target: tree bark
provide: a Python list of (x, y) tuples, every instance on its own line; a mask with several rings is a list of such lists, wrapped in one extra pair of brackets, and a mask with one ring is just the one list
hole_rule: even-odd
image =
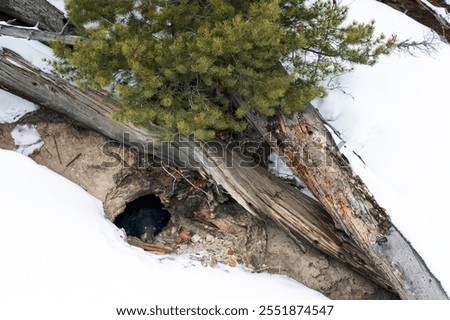
[(4, 49), (0, 55), (0, 87), (26, 99), (63, 114), (113, 139), (138, 148), (148, 153), (152, 153), (161, 158), (170, 159), (174, 165), (197, 170), (205, 177), (211, 178), (220, 185), (240, 204), (251, 213), (257, 216), (273, 220), (298, 242), (304, 239), (320, 250), (352, 266), (362, 274), (386, 287), (391, 285), (379, 273), (375, 265), (353, 241), (342, 232), (336, 231), (332, 221), (321, 205), (282, 180), (272, 175), (262, 167), (254, 165), (233, 149), (219, 141), (202, 142), (185, 139), (169, 145), (154, 145), (154, 141), (160, 138), (158, 134), (153, 134), (131, 125), (112, 121), (110, 116), (121, 107), (118, 103), (101, 92), (81, 89), (56, 76), (42, 72), (10, 50)]
[[(0, 0), (0, 12), (4, 13), (11, 17), (23, 22), (31, 26), (34, 26), (39, 23), (40, 28), (44, 30), (56, 32), (61, 32), (66, 25), (67, 21), (63, 13), (56, 8), (47, 1), (45, 0)], [(75, 29), (72, 25), (70, 29)]]
[(78, 36), (72, 35), (57, 34), (53, 32), (44, 31), (36, 29), (37, 28), (22, 27), (5, 24), (0, 24), (0, 36), (9, 36), (22, 39), (33, 40), (44, 42), (48, 42), (56, 39), (61, 40), (64, 44), (68, 45), (72, 45), (76, 39), (82, 39)]
[(347, 159), (340, 152), (329, 131), (313, 106), (309, 105), (306, 111), (288, 117), (280, 113), (270, 119), (252, 111), (248, 116), (249, 121), (257, 128), (271, 146), (288, 162), (314, 195), (324, 206), (333, 219), (336, 229), (341, 230), (346, 234), (376, 263), (378, 271), (387, 279), (395, 291), (404, 299), (449, 299), (439, 281), (430, 271), (412, 246), (392, 224), (386, 211), (381, 208), (363, 182), (353, 171)]

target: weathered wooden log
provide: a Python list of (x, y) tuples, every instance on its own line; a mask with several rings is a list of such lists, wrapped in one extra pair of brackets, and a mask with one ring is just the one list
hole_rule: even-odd
[[(66, 26), (67, 20), (62, 12), (45, 0), (0, 0), (0, 12), (4, 13), (13, 18), (32, 26), (39, 24), (39, 27), (44, 30), (56, 32), (61, 32)], [(74, 30), (73, 25), (69, 29)]]
[(57, 34), (53, 32), (43, 31), (35, 28), (14, 26), (13, 25), (3, 24), (0, 23), (0, 36), (9, 36), (23, 39), (40, 41), (41, 42), (48, 42), (57, 39), (61, 40), (64, 44), (68, 45), (72, 45), (75, 39), (81, 39), (81, 37), (73, 35)]
[(424, 262), (411, 245), (393, 225), (387, 213), (377, 202), (359, 176), (355, 174), (346, 158), (340, 152), (329, 131), (313, 106), (309, 105), (306, 111), (294, 114), (288, 117), (281, 113), (269, 119), (256, 112), (251, 112), (248, 116), (249, 121), (258, 129), (272, 147), (291, 165), (293, 170), (303, 181), (314, 195), (324, 206), (326, 210), (331, 216), (337, 229), (342, 231), (353, 239), (358, 246), (375, 262), (379, 271), (383, 278), (388, 279), (395, 291), (404, 299), (449, 299), (439, 281), (430, 271)]
[(146, 152), (151, 152), (162, 158), (170, 159), (174, 165), (198, 170), (201, 174), (212, 179), (221, 186), (240, 204), (254, 215), (273, 220), (297, 241), (304, 239), (320, 250), (352, 266), (361, 273), (386, 287), (392, 286), (378, 271), (375, 265), (358, 246), (342, 232), (336, 231), (334, 224), (322, 206), (282, 180), (270, 174), (267, 170), (251, 163), (237, 152), (219, 141), (201, 142), (189, 139), (181, 140), (167, 147), (154, 145), (153, 141), (158, 140), (159, 136), (128, 124), (111, 121), (111, 114), (120, 108), (118, 102), (101, 92), (91, 90), (81, 89), (58, 77), (41, 71), (10, 50), (4, 49), (0, 54), (0, 86), (19, 96), (65, 115), (115, 140), (137, 146)]

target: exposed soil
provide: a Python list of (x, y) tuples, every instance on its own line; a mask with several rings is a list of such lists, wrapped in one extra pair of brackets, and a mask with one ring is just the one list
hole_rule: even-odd
[[(14, 150), (15, 146), (10, 133), (17, 124), (35, 124), (45, 144), (31, 156), (37, 162), (46, 166), (76, 183), (103, 202), (106, 218), (112, 221), (124, 210), (126, 204), (144, 195), (153, 194), (157, 195), (172, 217), (167, 227), (156, 238), (156, 242), (150, 246), (143, 244), (141, 240), (129, 237), (128, 242), (148, 250), (173, 254), (192, 253), (192, 259), (200, 259), (205, 267), (213, 267), (219, 263), (225, 263), (233, 267), (240, 263), (251, 272), (267, 272), (287, 275), (324, 294), (333, 299), (396, 299), (395, 295), (381, 288), (333, 258), (326, 256), (306, 243), (301, 243), (301, 247), (271, 221), (263, 221), (253, 216), (212, 184), (194, 172), (161, 165), (134, 150), (107, 139), (96, 132), (84, 128), (73, 122), (41, 107), (39, 111), (27, 116), (15, 124), (0, 124), (0, 148)], [(217, 205), (211, 206), (212, 200)], [(202, 252), (200, 256), (193, 253)]]

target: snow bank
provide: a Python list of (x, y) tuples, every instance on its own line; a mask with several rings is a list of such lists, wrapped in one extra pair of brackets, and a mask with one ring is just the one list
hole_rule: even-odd
[[(432, 271), (442, 282), (447, 291), (450, 292), (450, 274), (447, 269), (450, 262), (450, 231), (450, 218), (447, 201), (450, 177), (450, 112), (448, 104), (448, 70), (450, 70), (450, 46), (441, 42), (437, 52), (431, 56), (417, 52), (415, 57), (399, 53), (395, 53), (388, 57), (383, 57), (375, 67), (357, 66), (354, 72), (338, 79), (345, 91), (349, 92), (351, 96), (333, 90), (325, 100), (314, 102), (326, 119), (335, 120), (331, 123), (342, 132), (349, 148), (353, 148), (364, 160), (371, 173), (365, 172), (362, 165), (355, 167), (377, 199), (388, 211), (397, 227), (411, 242), (425, 260)], [(408, 39), (421, 40), (430, 30), (401, 13), (373, 0), (342, 1), (350, 5), (350, 17), (359, 21), (375, 20), (378, 31), (389, 35), (395, 32), (400, 40)]]
[(236, 301), (275, 299), (325, 299), (322, 295), (286, 277), (247, 273), (240, 268), (205, 268), (187, 257), (152, 255), (125, 243), (119, 230), (103, 217), (102, 203), (88, 194), (81, 188), (28, 158), (14, 152), (0, 150), (0, 253), (1, 257), (0, 272), (0, 319), (53, 318), (78, 319), (82, 316), (94, 319), (110, 319), (115, 307), (138, 306), (144, 307), (158, 303), (169, 303), (174, 304), (191, 301), (199, 304), (210, 302), (222, 303), (227, 300)]

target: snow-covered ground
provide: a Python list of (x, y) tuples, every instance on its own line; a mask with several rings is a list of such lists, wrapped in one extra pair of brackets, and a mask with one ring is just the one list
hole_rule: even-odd
[[(414, 57), (404, 53), (394, 53), (390, 56), (381, 58), (379, 63), (373, 67), (357, 66), (353, 72), (337, 79), (349, 96), (338, 90), (332, 91), (326, 99), (314, 103), (322, 113), (343, 134), (348, 146), (341, 151), (352, 148), (361, 156), (367, 165), (368, 170), (358, 163), (354, 163), (354, 167), (362, 177), (381, 205), (387, 209), (397, 227), (411, 242), (425, 260), (433, 273), (440, 279), (446, 290), (450, 294), (450, 274), (447, 269), (450, 264), (450, 211), (447, 201), (450, 177), (450, 114), (448, 92), (448, 72), (450, 68), (450, 46), (439, 41), (437, 51), (429, 55), (416, 51)], [(350, 17), (359, 21), (367, 21), (375, 19), (378, 32), (383, 32), (387, 35), (396, 34), (399, 40), (421, 40), (429, 34), (429, 29), (391, 8), (373, 0), (362, 0), (354, 1), (346, 0), (342, 2), (350, 5)]]
[[(114, 310), (101, 308), (104, 303), (110, 306), (146, 306), (157, 301), (176, 303), (190, 301), (202, 302), (245, 301), (250, 295), (256, 301), (285, 300), (322, 299), (320, 295), (285, 277), (251, 274), (239, 268), (203, 268), (187, 257), (154, 256), (127, 245), (114, 225), (103, 218), (101, 203), (70, 182), (19, 154), (0, 150), (0, 318), (9, 319), (48, 318), (83, 318), (104, 319), (113, 317)], [(354, 161), (354, 166), (383, 206), (387, 208), (394, 222), (411, 242), (450, 293), (450, 275), (447, 270), (450, 263), (450, 250), (447, 245), (450, 241), (450, 217), (446, 203), (447, 182), (450, 178), (450, 113), (446, 107), (446, 78), (450, 65), (450, 46), (441, 43), (438, 52), (431, 57), (418, 53), (418, 58), (396, 53), (383, 59), (374, 67), (357, 67), (353, 73), (339, 78), (341, 85), (351, 96), (335, 90), (324, 100), (315, 102), (322, 112), (343, 134), (347, 142), (347, 149), (353, 148), (366, 161), (367, 167)], [(401, 39), (422, 39), (429, 30), (400, 13), (372, 0), (344, 1), (351, 4), (351, 17), (360, 21), (375, 18), (378, 29), (388, 34), (395, 33)], [(44, 69), (42, 58), (52, 58), (51, 50), (36, 42), (0, 37), (0, 45), (18, 51), (26, 58)], [(22, 100), (5, 103), (7, 94), (0, 92), (0, 121), (11, 122), (19, 118), (19, 105), (26, 105)]]
[[(51, 319), (57, 315), (65, 319), (78, 318), (82, 312), (99, 312), (99, 314), (86, 314), (81, 318), (106, 319), (114, 312), (113, 307), (132, 306), (146, 307), (155, 303), (178, 303), (195, 302), (200, 305), (204, 302), (214, 302), (256, 300), (284, 299), (288, 300), (325, 299), (322, 295), (286, 277), (249, 273), (240, 268), (221, 266), (217, 268), (205, 268), (187, 256), (176, 256), (153, 255), (126, 244), (117, 228), (103, 217), (102, 203), (88, 194), (78, 186), (21, 154), (11, 151), (0, 150), (0, 253), (1, 257), (0, 272), (0, 319), (27, 319), (34, 314), (38, 320), (45, 315)], [(106, 310), (101, 307), (105, 302), (111, 308)], [(78, 306), (83, 310), (72, 310)]]

